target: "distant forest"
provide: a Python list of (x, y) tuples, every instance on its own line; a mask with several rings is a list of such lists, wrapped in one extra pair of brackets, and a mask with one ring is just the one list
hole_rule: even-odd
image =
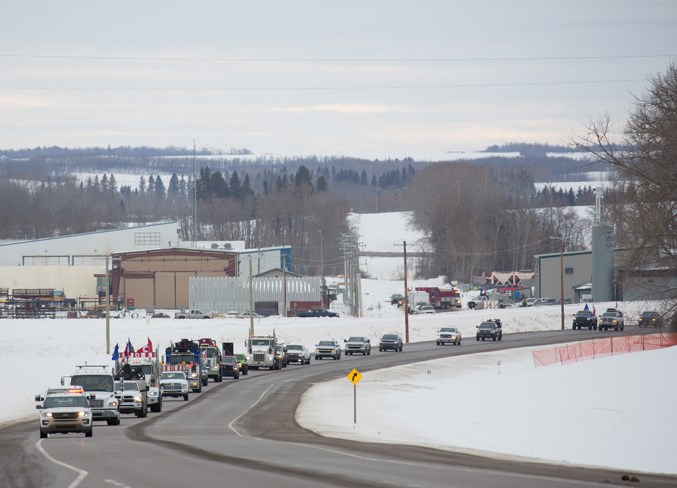
[[(605, 169), (597, 164), (565, 157), (545, 157), (546, 152), (566, 153), (566, 148), (519, 144), (488, 147), (486, 152), (521, 152), (517, 158), (495, 156), (465, 161), (368, 160), (348, 157), (257, 157), (245, 148), (221, 152), (204, 149), (135, 147), (70, 149), (55, 147), (0, 151), (0, 239), (30, 239), (110, 228), (131, 222), (142, 223), (166, 220), (180, 221), (183, 240), (244, 240), (248, 248), (292, 244), (298, 273), (317, 273), (323, 252), (325, 272), (342, 272), (342, 260), (338, 244), (341, 234), (353, 231), (347, 227), (347, 213), (413, 211), (413, 225), (431, 236), (429, 246), (439, 256), (422, 262), (420, 274), (466, 280), (485, 269), (530, 269), (534, 254), (553, 250), (552, 235), (566, 235), (571, 249), (584, 245), (584, 229), (564, 207), (593, 204), (594, 198), (590, 184), (565, 193), (548, 187), (536, 192), (535, 181), (587, 181), (586, 171)], [(117, 184), (122, 175), (138, 175), (137, 184)], [(197, 202), (196, 236), (192, 236), (193, 201)], [(540, 208), (560, 209), (544, 216)], [(77, 179), (80, 174), (95, 174), (95, 178)], [(508, 251), (519, 244), (520, 251)]]

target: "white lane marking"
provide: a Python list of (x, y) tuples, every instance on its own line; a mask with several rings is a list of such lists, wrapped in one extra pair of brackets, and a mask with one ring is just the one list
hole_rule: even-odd
[(265, 391), (261, 393), (257, 400), (239, 415), (231, 421), (228, 425), (229, 429), (233, 431), (236, 435), (242, 438), (250, 438), (252, 437), (245, 436), (238, 431), (238, 430), (233, 427), (233, 424), (237, 421), (259, 403), (269, 390), (272, 388), (273, 384), (271, 384)]
[(78, 473), (78, 477), (67, 487), (69, 488), (73, 488), (77, 487), (88, 474), (88, 472), (66, 463), (58, 460), (54, 458), (46, 452), (42, 446), (43, 439), (39, 439), (36, 444), (37, 449), (50, 461), (54, 463), (62, 466), (72, 470)]
[(126, 488), (132, 488), (122, 483), (118, 482), (114, 480), (109, 479), (105, 479), (104, 482), (112, 484), (119, 487)]

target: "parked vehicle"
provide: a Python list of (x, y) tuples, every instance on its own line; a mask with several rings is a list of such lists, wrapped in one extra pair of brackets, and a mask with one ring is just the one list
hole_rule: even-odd
[(241, 319), (248, 319), (253, 317), (254, 319), (258, 319), (263, 318), (263, 316), (255, 312), (245, 311), (238, 314), (237, 317)]
[(663, 325), (663, 317), (656, 311), (645, 311), (640, 314), (638, 323), (639, 327), (649, 327), (647, 326), (662, 327)]
[(599, 319), (598, 324), (598, 329), (601, 330), (607, 331), (610, 329), (617, 331), (624, 331), (624, 318), (623, 313), (619, 311), (614, 308), (608, 308), (602, 315)]
[(431, 305), (421, 305), (416, 309), (414, 313), (417, 314), (432, 314), (436, 313), (436, 312), (435, 308)]
[(443, 345), (447, 344), (460, 345), (462, 339), (460, 330), (456, 327), (442, 327), (438, 332), (438, 336), (436, 341), (436, 345)]
[(306, 364), (310, 364), (311, 354), (309, 350), (305, 346), (296, 344), (291, 344), (287, 346), (287, 358), (289, 363), (294, 363), (298, 362), (302, 365)]
[(364, 355), (370, 355), (371, 351), (371, 344), (369, 339), (365, 337), (361, 336), (353, 336), (343, 342), (346, 344), (344, 346), (346, 355), (352, 355), (356, 353)]
[(583, 310), (576, 312), (573, 318), (572, 329), (577, 329), (586, 328), (590, 330), (597, 330), (598, 324), (597, 316), (593, 314), (591, 310)]
[(175, 313), (175, 319), (214, 319), (214, 312), (204, 312), (200, 310), (196, 309), (181, 309)]
[(42, 405), (36, 405), (36, 409), (40, 410), (39, 419), (39, 424), (40, 438), (47, 438), (50, 433), (66, 433), (75, 432), (84, 433), (86, 437), (92, 437), (93, 433), (93, 414), (89, 402), (84, 393), (72, 394), (74, 393), (55, 393), (47, 395)]
[(334, 340), (322, 340), (316, 345), (315, 352), (315, 360), (324, 359), (325, 357), (334, 359), (335, 360), (341, 360), (341, 348), (338, 342)]
[(391, 294), (390, 301), (391, 305), (401, 305), (401, 300), (404, 298), (403, 295), (399, 294), (393, 294), (392, 296)]
[(415, 291), (425, 291), (428, 295), (429, 304), (438, 310), (445, 310), (453, 308), (457, 308), (460, 309), (462, 305), (460, 291), (454, 288), (450, 289), (441, 289), (438, 287), (416, 287)]
[(384, 334), (381, 338), (379, 344), (379, 351), (393, 350), (400, 353), (403, 349), (403, 342), (402, 337), (398, 334), (392, 333), (390, 334)]
[(319, 317), (339, 317), (339, 314), (323, 308), (317, 308), (310, 310), (304, 311), (297, 314), (298, 317), (306, 318)]
[(162, 395), (164, 397), (183, 397), (184, 401), (188, 401), (191, 389), (188, 380), (184, 371), (169, 370), (167, 371), (163, 371), (160, 375), (160, 383)]
[(478, 341), (482, 340), (483, 341), (489, 338), (496, 342), (496, 340), (501, 341), (502, 339), (502, 326), (499, 320), (493, 320), (482, 322), (478, 327), (477, 325), (476, 340)]

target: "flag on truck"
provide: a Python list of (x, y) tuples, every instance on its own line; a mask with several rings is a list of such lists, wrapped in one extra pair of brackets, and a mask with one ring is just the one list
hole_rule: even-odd
[(128, 357), (129, 355), (134, 353), (135, 351), (133, 347), (129, 338), (128, 339), (128, 343), (127, 341), (126, 347), (124, 352), (124, 356)]
[(113, 354), (111, 358), (112, 361), (117, 361), (119, 358), (119, 343), (116, 343), (115, 347), (114, 348)]
[(142, 348), (141, 348), (136, 352), (145, 353), (152, 353), (153, 351), (153, 346), (151, 341), (149, 337), (148, 340), (147, 345)]

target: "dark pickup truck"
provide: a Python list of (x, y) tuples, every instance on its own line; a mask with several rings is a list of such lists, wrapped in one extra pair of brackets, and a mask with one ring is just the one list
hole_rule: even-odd
[(590, 330), (597, 330), (597, 316), (588, 310), (580, 310), (574, 315), (572, 327), (574, 330), (577, 329), (586, 328)]
[(477, 328), (476, 337), (476, 341), (489, 339), (501, 341), (502, 339), (502, 326), (500, 320), (495, 320), (491, 321), (482, 322)]

